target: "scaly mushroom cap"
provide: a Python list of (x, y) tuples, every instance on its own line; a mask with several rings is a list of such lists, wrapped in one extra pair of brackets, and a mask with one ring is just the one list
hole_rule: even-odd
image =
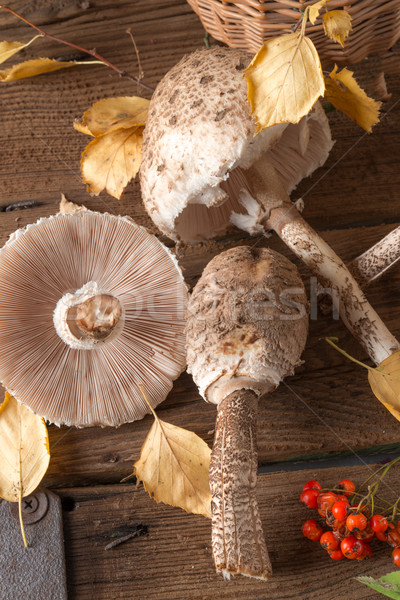
[(185, 368), (184, 325), (187, 297), (187, 290), (176, 260), (156, 238), (127, 218), (87, 211), (80, 211), (69, 214), (58, 214), (17, 231), (0, 251), (0, 379), (9, 392), (37, 413), (54, 423), (80, 426), (99, 425), (116, 425), (142, 418), (149, 411), (138, 385), (143, 384), (154, 407), (161, 402), (172, 387), (172, 382)]
[(192, 374), (201, 394), (207, 401), (217, 404), (226, 396), (236, 390), (249, 389), (260, 395), (272, 390), (300, 364), (300, 357), (305, 345), (308, 328), (307, 301), (304, 287), (296, 267), (287, 259), (273, 250), (247, 247), (236, 247), (217, 256), (208, 264), (194, 289), (188, 304), (188, 315), (186, 327), (186, 336), (188, 371)]
[(298, 125), (281, 124), (267, 129), (256, 135), (256, 128), (247, 99), (247, 86), (243, 72), (250, 62), (251, 56), (240, 50), (216, 47), (209, 50), (200, 50), (183, 58), (159, 83), (150, 104), (148, 118), (144, 133), (143, 153), (140, 174), (143, 201), (149, 214), (157, 226), (169, 237), (186, 241), (194, 241), (213, 237), (228, 229), (231, 212), (244, 212), (236, 197), (230, 197), (220, 184), (228, 179), (230, 171), (236, 168), (246, 169), (262, 156), (275, 166), (288, 193), (304, 178), (325, 162), (333, 143), (326, 115), (318, 103), (310, 114), (303, 118)]

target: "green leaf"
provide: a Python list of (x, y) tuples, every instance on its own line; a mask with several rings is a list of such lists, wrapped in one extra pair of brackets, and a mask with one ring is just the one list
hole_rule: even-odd
[(381, 577), (377, 580), (372, 577), (367, 576), (363, 576), (357, 577), (357, 580), (371, 588), (376, 591), (386, 596), (395, 600), (400, 600), (400, 571), (395, 571)]

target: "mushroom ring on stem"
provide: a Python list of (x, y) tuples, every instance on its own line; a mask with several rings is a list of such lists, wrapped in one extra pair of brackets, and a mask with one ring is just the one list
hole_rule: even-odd
[(187, 301), (187, 289), (175, 258), (154, 236), (128, 218), (83, 210), (41, 219), (37, 223), (15, 232), (0, 251), (0, 380), (11, 394), (38, 414), (57, 424), (75, 425), (81, 427), (93, 425), (118, 425), (141, 418), (149, 411), (138, 386), (145, 381), (153, 407), (162, 401), (185, 366), (184, 324)]
[(247, 87), (243, 72), (250, 61), (250, 56), (241, 51), (218, 47), (188, 55), (167, 74), (157, 87), (149, 107), (149, 115), (144, 134), (141, 182), (143, 199), (147, 210), (158, 227), (173, 239), (191, 242), (214, 237), (227, 229), (231, 223), (253, 235), (259, 235), (273, 229), (299, 258), (306, 263), (324, 287), (336, 290), (339, 300), (339, 311), (344, 323), (365, 348), (375, 363), (381, 362), (399, 348), (399, 344), (370, 305), (356, 281), (342, 261), (325, 242), (304, 220), (291, 202), (288, 195), (300, 181), (325, 162), (333, 143), (326, 115), (317, 101), (310, 113), (296, 124), (281, 123), (257, 133), (247, 99)]
[(285, 377), (292, 374), (298, 364), (306, 342), (308, 327), (307, 302), (305, 290), (296, 268), (288, 259), (269, 249), (237, 247), (215, 257), (206, 267), (189, 300), (186, 330), (188, 367), (204, 399), (218, 406), (216, 429), (210, 465), (210, 485), (212, 497), (212, 547), (216, 568), (228, 578), (233, 573), (266, 579), (272, 573), (265, 542), (256, 497), (257, 462), (256, 422), (258, 398), (274, 390)]

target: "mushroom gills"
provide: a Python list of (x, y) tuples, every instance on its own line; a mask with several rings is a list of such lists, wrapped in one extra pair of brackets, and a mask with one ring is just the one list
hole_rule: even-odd
[[(316, 167), (323, 164), (326, 159), (326, 146), (330, 148), (332, 144), (329, 131), (326, 127), (324, 120), (319, 120), (319, 109), (304, 117), (298, 125), (290, 124), (286, 126), (280, 138), (273, 147), (264, 152), (257, 162), (261, 165), (264, 163), (273, 165), (279, 175), (285, 189), (288, 194), (293, 191), (300, 181), (314, 171)], [(250, 190), (250, 185), (247, 181), (246, 171), (249, 164), (245, 153), (240, 162), (233, 166), (226, 179), (217, 185), (225, 194), (225, 199), (217, 205), (208, 206), (201, 202), (201, 197), (194, 198), (183, 210), (175, 221), (175, 231), (180, 240), (187, 242), (195, 242), (221, 235), (233, 224), (238, 225), (234, 218), (232, 222), (232, 214), (242, 215), (245, 223), (248, 212), (240, 200), (239, 193), (241, 188)], [(255, 139), (263, 134), (261, 132)]]
[(16, 399), (53, 423), (77, 426), (117, 426), (143, 417), (149, 410), (138, 385), (143, 384), (152, 407), (163, 401), (186, 364), (184, 330), (187, 296), (187, 288), (176, 260), (160, 241), (128, 218), (85, 210), (44, 218), (15, 233), (0, 251), (0, 381)]

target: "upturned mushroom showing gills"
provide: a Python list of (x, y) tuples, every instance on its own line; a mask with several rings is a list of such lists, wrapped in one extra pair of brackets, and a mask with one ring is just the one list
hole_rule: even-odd
[(187, 289), (175, 258), (154, 236), (128, 218), (84, 210), (45, 218), (15, 233), (0, 251), (0, 380), (9, 392), (36, 413), (55, 423), (82, 427), (93, 425), (117, 425), (142, 418), (149, 410), (139, 389), (140, 383), (145, 383), (153, 407), (162, 401), (185, 366), (184, 324), (187, 301)]
[(266, 579), (272, 574), (256, 498), (257, 460), (256, 423), (258, 398), (274, 390), (285, 377), (292, 374), (298, 364), (306, 342), (308, 328), (307, 301), (303, 285), (296, 268), (288, 259), (269, 249), (237, 247), (215, 257), (206, 267), (189, 300), (186, 330), (188, 367), (204, 399), (217, 405), (218, 412), (214, 442), (210, 465), (210, 485), (212, 497), (212, 548), (216, 568), (228, 579), (232, 573)]
[(247, 87), (243, 72), (251, 58), (241, 51), (217, 47), (210, 50), (198, 51), (182, 59), (164, 78), (157, 87), (149, 107), (149, 115), (145, 130), (141, 174), (142, 195), (147, 211), (157, 226), (172, 239), (193, 242), (222, 234), (231, 223), (255, 236), (273, 229), (299, 258), (303, 260), (325, 288), (335, 289), (340, 300), (339, 311), (345, 324), (365, 348), (375, 363), (380, 363), (400, 346), (368, 302), (359, 286), (341, 260), (318, 234), (305, 222), (288, 196), (301, 179), (309, 175), (327, 159), (332, 143), (329, 126), (325, 113), (317, 102), (310, 113), (297, 124), (281, 123), (257, 133), (247, 98)]

